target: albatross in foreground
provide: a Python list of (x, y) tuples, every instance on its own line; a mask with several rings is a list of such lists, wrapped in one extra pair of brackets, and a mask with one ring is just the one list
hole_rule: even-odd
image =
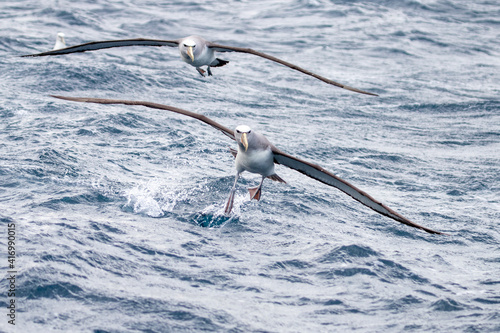
[(129, 46), (165, 46), (178, 47), (182, 60), (187, 63), (195, 67), (202, 76), (205, 76), (205, 71), (200, 67), (207, 66), (208, 75), (212, 76), (211, 67), (218, 67), (223, 66), (229, 62), (215, 57), (215, 52), (236, 52), (252, 54), (281, 64), (332, 85), (355, 92), (375, 96), (379, 95), (358, 89), (334, 81), (321, 76), (295, 65), (270, 55), (247, 48), (228, 46), (218, 44), (210, 42), (198, 36), (191, 36), (175, 40), (163, 40), (139, 38), (135, 39), (100, 41), (92, 42), (37, 54), (25, 55), (21, 57), (32, 57), (56, 55), (90, 51), (109, 48)]
[(278, 149), (266, 139), (263, 135), (256, 132), (246, 125), (239, 125), (234, 131), (214, 121), (203, 115), (171, 106), (142, 101), (137, 101), (91, 98), (86, 98), (59, 96), (52, 95), (52, 97), (70, 101), (105, 104), (139, 105), (155, 109), (166, 110), (197, 119), (213, 127), (237, 142), (238, 150), (231, 149), (231, 153), (235, 156), (236, 176), (228, 201), (225, 207), (225, 212), (228, 216), (232, 209), (237, 182), (241, 174), (245, 171), (258, 174), (262, 177), (260, 183), (257, 187), (249, 189), (251, 199), (260, 200), (264, 178), (285, 183), (285, 181), (275, 173), (274, 163), (286, 166), (327, 185), (334, 187), (347, 194), (364, 205), (379, 213), (409, 226), (420, 229), (433, 234), (441, 234), (443, 233), (416, 224), (380, 202), (376, 200), (366, 193), (330, 172), (317, 165), (292, 156)]

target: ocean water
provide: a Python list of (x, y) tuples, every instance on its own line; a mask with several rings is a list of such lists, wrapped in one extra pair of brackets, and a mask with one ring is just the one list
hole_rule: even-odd
[[(1, 1), (0, 6), (0, 259), (0, 332), (431, 332), (500, 332), (500, 3), (493, 1), (428, 0), (380, 1), (275, 0), (257, 1), (149, 1), (145, 0), (43, 1)], [(233, 216), (224, 218), (223, 211), (235, 174), (230, 139), (201, 122), (167, 112), (139, 107), (84, 104), (52, 99), (49, 94), (142, 100), (166, 104), (201, 113), (229, 127), (245, 124), (266, 135), (279, 149), (329, 169), (415, 222), (448, 235), (432, 235), (400, 224), (373, 212), (342, 193), (280, 165), (275, 170), (288, 184), (265, 181), (261, 202), (249, 201), (247, 187), (255, 186), (260, 177), (245, 173), (238, 186)], [(277, 64), (246, 54), (220, 54), (230, 64), (213, 70), (214, 76), (205, 79), (180, 59), (177, 50), (167, 47), (127, 47), (55, 57), (22, 58), (18, 56), (51, 50), (58, 32), (64, 32), (68, 46), (96, 40), (142, 38), (172, 39), (197, 34), (211, 41), (263, 51), (345, 84), (381, 95), (370, 97), (336, 88)], [(8, 257), (9, 235), (15, 238), (15, 255)], [(14, 299), (15, 313), (8, 308)]]

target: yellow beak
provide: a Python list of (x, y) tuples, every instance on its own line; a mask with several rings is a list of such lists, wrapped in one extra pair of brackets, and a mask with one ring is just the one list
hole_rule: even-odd
[(193, 63), (194, 61), (193, 47), (191, 46), (189, 46), (187, 50), (187, 54), (188, 54), (192, 61)]
[(247, 133), (243, 133), (241, 137), (241, 142), (245, 148), (245, 151), (247, 151), (248, 147)]

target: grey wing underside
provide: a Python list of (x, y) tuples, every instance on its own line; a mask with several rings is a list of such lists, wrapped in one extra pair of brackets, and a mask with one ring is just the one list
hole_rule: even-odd
[(275, 62), (281, 64), (290, 68), (296, 70), (305, 74), (311, 76), (324, 82), (344, 89), (359, 93), (374, 96), (378, 96), (377, 94), (365, 91), (352, 87), (342, 84), (319, 75), (302, 68), (296, 65), (290, 63), (283, 60), (267, 54), (260, 52), (254, 50), (250, 48), (245, 48), (229, 46), (222, 45), (209, 42), (208, 46), (212, 49), (219, 52), (236, 52), (252, 54)]
[(55, 50), (34, 54), (20, 56), (23, 57), (29, 57), (48, 56), (59, 55), (82, 52), (99, 50), (102, 49), (119, 47), (132, 46), (166, 46), (177, 47), (179, 42), (178, 40), (162, 40), (150, 39), (139, 38), (135, 39), (113, 40), (105, 41), (101, 41), (91, 42), (83, 44), (72, 46), (61, 49)]
[(155, 109), (165, 110), (184, 115), (201, 121), (219, 130), (224, 134), (233, 140), (235, 140), (234, 133), (232, 130), (218, 123), (203, 115), (182, 109), (166, 105), (155, 103), (143, 101), (118, 100), (112, 99), (88, 98), (59, 96), (53, 95), (49, 95), (52, 97), (65, 100), (80, 102), (103, 104), (111, 104), (134, 105), (143, 106)]
[(274, 147), (273, 151), (275, 163), (281, 164), (304, 174), (312, 178), (325, 184), (336, 188), (347, 194), (359, 202), (377, 212), (404, 224), (420, 229), (432, 234), (442, 234), (442, 233), (419, 225), (411, 221), (375, 199), (363, 191), (359, 189), (342, 179), (319, 166), (302, 160), (280, 151)]

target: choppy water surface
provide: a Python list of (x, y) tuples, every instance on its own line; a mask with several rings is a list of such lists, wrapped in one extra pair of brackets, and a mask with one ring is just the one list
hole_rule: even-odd
[[(165, 332), (169, 331), (294, 332), (344, 331), (373, 332), (391, 331), (488, 332), (500, 331), (500, 176), (500, 4), (493, 1), (234, 1), (163, 2), (138, 0), (112, 1), (20, 1), (0, 3), (0, 179), (2, 276), (7, 276), (7, 224), (16, 223), (17, 309), (16, 327), (7, 324), (8, 280), (1, 280), (1, 332)], [(277, 171), (289, 184), (266, 182), (261, 202), (249, 202), (246, 187), (254, 186), (259, 177), (246, 174), (239, 184), (233, 217), (227, 219), (222, 213), (234, 176), (233, 158), (228, 151), (232, 141), (203, 123), (166, 112), (138, 107), (81, 104), (51, 99), (48, 94), (144, 100), (173, 105), (204, 114), (229, 127), (245, 123), (264, 134), (280, 149), (326, 167), (416, 222), (450, 235), (437, 237), (402, 225), (375, 213), (339, 192), (279, 165)], [(197, 34), (216, 42), (261, 50), (338, 81), (380, 94), (378, 98), (346, 92), (265, 60), (242, 54), (224, 54), (220, 57), (231, 61), (227, 66), (213, 69), (214, 77), (202, 78), (193, 68), (180, 61), (177, 51), (171, 48), (133, 47), (46, 58), (18, 58), (22, 55), (52, 49), (57, 32), (64, 31), (68, 45), (98, 40), (142, 37), (168, 39)]]

